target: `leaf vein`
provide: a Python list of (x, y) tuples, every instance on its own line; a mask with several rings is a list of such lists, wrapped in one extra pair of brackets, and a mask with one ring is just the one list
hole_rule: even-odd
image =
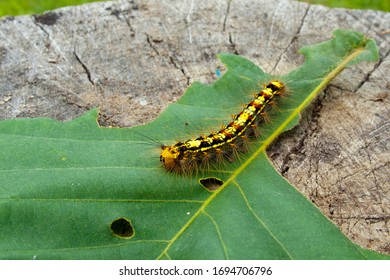
[(253, 215), (258, 222), (266, 229), (269, 234), (283, 250), (290, 258), (291, 259), (293, 259), (292, 255), (290, 253), (287, 249), (282, 243), (271, 230), (260, 217), (254, 210), (250, 204), (243, 190), (240, 186), (236, 181), (234, 181), (232, 182), (239, 191), (241, 194), (249, 210)]
[(207, 211), (203, 210), (204, 215), (208, 217), (214, 225), (220, 240), (221, 244), (223, 248), (224, 254), (226, 259), (230, 259), (227, 251), (227, 247), (222, 237), (222, 234), (218, 225), (214, 218), (210, 215)]

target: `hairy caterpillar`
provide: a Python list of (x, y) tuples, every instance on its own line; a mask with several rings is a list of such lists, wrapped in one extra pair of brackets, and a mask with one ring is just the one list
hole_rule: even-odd
[(160, 162), (167, 171), (182, 174), (190, 174), (201, 168), (206, 168), (210, 165), (226, 160), (233, 162), (237, 157), (239, 153), (247, 152), (247, 144), (249, 139), (258, 137), (257, 126), (263, 119), (261, 116), (268, 104), (272, 101), (273, 97), (280, 95), (285, 91), (285, 85), (279, 81), (271, 81), (261, 90), (256, 94), (254, 99), (244, 106), (244, 108), (241, 112), (234, 116), (232, 122), (225, 126), (219, 131), (209, 134), (208, 136), (202, 135), (195, 139), (177, 143), (171, 146), (161, 146)]

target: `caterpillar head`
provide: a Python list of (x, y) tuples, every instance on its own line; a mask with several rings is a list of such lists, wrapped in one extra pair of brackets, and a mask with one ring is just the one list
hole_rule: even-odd
[(176, 171), (178, 165), (180, 153), (177, 147), (173, 146), (162, 146), (162, 151), (160, 155), (160, 161), (163, 165), (166, 170), (169, 171)]

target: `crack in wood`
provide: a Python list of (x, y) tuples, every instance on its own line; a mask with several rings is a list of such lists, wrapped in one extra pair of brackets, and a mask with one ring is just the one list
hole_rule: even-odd
[(159, 52), (152, 42), (151, 36), (149, 34), (145, 33), (146, 37), (146, 40), (151, 49), (154, 51), (157, 56), (160, 56), (160, 53)]
[[(324, 89), (323, 94), (319, 94), (312, 104), (310, 113), (307, 117), (308, 123), (305, 128), (301, 137), (297, 141), (295, 146), (293, 146), (283, 158), (280, 168), (280, 172), (283, 176), (287, 176), (290, 166), (290, 162), (296, 162), (293, 160), (294, 154), (301, 157), (305, 157), (305, 143), (306, 139), (312, 137), (319, 129), (318, 121), (320, 117), (320, 112), (322, 108), (322, 103), (325, 98), (327, 89)], [(294, 133), (294, 130), (299, 129), (299, 127), (293, 129), (291, 133)]]
[(229, 32), (229, 39), (230, 47), (232, 50), (234, 54), (239, 55), (239, 51), (237, 50), (236, 45), (233, 39), (232, 33)]
[[(191, 83), (191, 77), (187, 74), (185, 69), (184, 68), (180, 63), (177, 58), (174, 57), (172, 54), (168, 56), (168, 58), (174, 67), (180, 71), (186, 79), (186, 83), (188, 87)], [(149, 34), (145, 33), (146, 37), (146, 40), (151, 49), (154, 51), (157, 56), (160, 56), (160, 53), (153, 43), (153, 39)]]
[(45, 34), (49, 39), (50, 35), (48, 32), (37, 19), (35, 16), (32, 16), (33, 21), (32, 19), (32, 21), (34, 24), (35, 25), (40, 29), (41, 29), (42, 32), (45, 33)]
[(75, 49), (73, 52), (73, 53), (77, 61), (82, 67), (87, 75), (87, 77), (89, 81), (92, 85), (95, 85), (93, 81), (91, 76), (91, 72), (87, 66), (81, 59), (77, 53)]
[(186, 83), (188, 87), (191, 83), (190, 79), (191, 81), (189, 74), (188, 76), (185, 70), (177, 60), (177, 59), (173, 57), (175, 56), (170, 55), (169, 58), (171, 62), (174, 66), (176, 68), (181, 71), (181, 72), (186, 79), (187, 80)]
[(225, 32), (226, 30), (227, 20), (229, 16), (230, 12), (231, 1), (233, 0), (228, 0), (227, 5), (227, 7), (223, 23), (223, 26), (222, 31)]
[(310, 6), (308, 5), (305, 10), (305, 12), (301, 20), (300, 25), (297, 30), (295, 34), (287, 45), (281, 53), (280, 51), (280, 54), (278, 58), (277, 57), (276, 62), (273, 67), (271, 71), (272, 72), (274, 72), (277, 67), (282, 59), (283, 55), (287, 53), (287, 51), (294, 43), (298, 41), (299, 35), (300, 34), (304, 24), (310, 8)]
[(354, 93), (355, 93), (360, 90), (360, 89), (365, 83), (369, 81), (371, 76), (379, 67), (388, 56), (389, 56), (390, 50), (383, 56), (380, 56), (379, 60), (370, 71), (364, 72), (366, 73), (365, 75), (358, 85), (354, 91)]

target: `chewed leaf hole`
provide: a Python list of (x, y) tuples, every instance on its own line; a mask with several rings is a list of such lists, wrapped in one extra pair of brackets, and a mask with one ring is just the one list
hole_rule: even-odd
[(223, 185), (224, 182), (217, 178), (212, 177), (208, 178), (200, 179), (199, 181), (202, 185), (204, 187), (209, 191), (214, 191), (216, 190)]
[(112, 222), (110, 227), (114, 235), (115, 235), (122, 238), (129, 238), (133, 237), (134, 233), (134, 230), (130, 220), (127, 219), (122, 217), (117, 219)]

